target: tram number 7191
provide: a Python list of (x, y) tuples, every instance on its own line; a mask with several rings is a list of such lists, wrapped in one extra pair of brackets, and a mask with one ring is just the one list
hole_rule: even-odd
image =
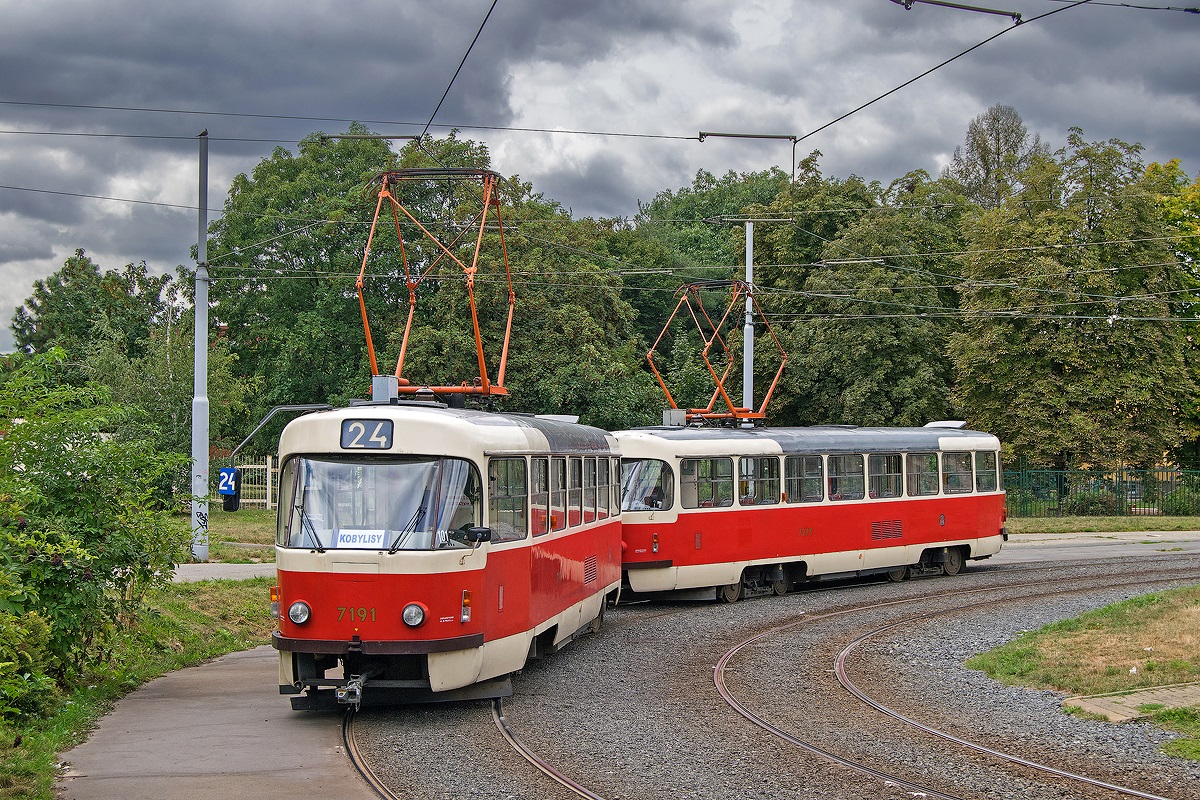
[(376, 622), (376, 609), (373, 607), (369, 608), (361, 607), (337, 607), (338, 614), (337, 621), (341, 622), (348, 617), (348, 621), (355, 621), (364, 622), (368, 620)]

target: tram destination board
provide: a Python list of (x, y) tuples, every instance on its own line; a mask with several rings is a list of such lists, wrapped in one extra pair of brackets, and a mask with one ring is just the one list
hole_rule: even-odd
[(341, 429), (340, 445), (342, 449), (390, 449), (393, 435), (393, 424), (392, 420), (366, 419), (349, 419), (342, 422)]

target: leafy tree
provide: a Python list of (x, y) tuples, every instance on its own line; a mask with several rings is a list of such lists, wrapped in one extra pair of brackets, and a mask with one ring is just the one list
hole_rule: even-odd
[[(84, 375), (94, 383), (108, 388), (112, 396), (125, 398), (128, 404), (143, 411), (148, 424), (155, 429), (158, 448), (166, 452), (190, 454), (192, 404), (194, 392), (194, 315), (175, 306), (150, 331), (148, 339), (134, 348), (121, 333), (100, 325), (97, 329), (99, 334), (85, 350)], [(219, 337), (210, 343), (208, 354), (208, 393), (210, 400), (210, 437), (214, 443), (234, 447), (245, 433), (237, 426), (245, 416), (256, 381), (234, 376), (235, 359), (225, 338)], [(187, 475), (177, 487), (186, 492)]]
[(150, 328), (168, 312), (164, 294), (173, 281), (169, 275), (151, 276), (145, 263), (127, 265), (121, 271), (109, 270), (104, 272), (79, 248), (58, 271), (45, 279), (34, 281), (34, 293), (15, 313), (11, 325), (17, 347), (26, 353), (45, 352), (53, 346), (60, 346), (73, 358), (80, 357), (87, 344), (95, 338), (96, 328), (101, 325), (121, 333), (138, 356), (143, 342), (148, 339)]
[(986, 209), (996, 209), (1019, 185), (1019, 177), (1029, 166), (1034, 158), (1048, 154), (1048, 149), (1042, 144), (1038, 135), (1029, 133), (1019, 113), (1011, 106), (996, 104), (969, 123), (965, 143), (955, 148), (951, 162), (945, 169), (944, 175), (960, 187), (963, 194), (973, 202)]
[[(336, 402), (363, 394), (369, 374), (353, 275), (358, 272), (375, 203), (366, 188), (376, 174), (398, 166), (395, 154), (380, 140), (332, 140), (314, 134), (301, 141), (297, 156), (280, 147), (249, 174), (235, 176), (222, 217), (210, 226), (209, 257), (214, 281), (211, 288), (214, 321), (222, 330), (242, 376), (263, 376), (259, 406), (250, 413), (254, 418), (273, 405), (308, 402)], [(368, 309), (375, 323), (384, 310), (379, 284), (397, 296), (402, 288), (391, 281), (371, 277)], [(350, 133), (367, 133), (363, 126), (353, 125)]]
[[(1200, 316), (1200, 176), (1189, 183), (1176, 159), (1163, 164), (1150, 164), (1147, 177), (1161, 189), (1157, 199), (1169, 228), (1174, 235), (1174, 253), (1181, 266), (1183, 288), (1171, 303), (1174, 313), (1185, 319), (1194, 319)], [(1176, 453), (1180, 462), (1193, 468), (1200, 468), (1200, 392), (1185, 400), (1182, 416), (1184, 442)], [(1180, 323), (1185, 337), (1185, 362), (1190, 366), (1191, 378), (1200, 386), (1200, 325), (1193, 323)]]
[(948, 333), (947, 313), (953, 313), (953, 294), (944, 287), (955, 280), (947, 251), (955, 249), (955, 232), (941, 222), (906, 208), (913, 204), (903, 201), (904, 210), (886, 210), (861, 217), (825, 248), (826, 264), (810, 274), (799, 294), (770, 295), (772, 309), (786, 302), (798, 316), (781, 315), (779, 331), (790, 360), (774, 399), (772, 418), (778, 423), (799, 424), (918, 425), (948, 416), (952, 371), (944, 348)]
[[(761, 172), (737, 173), (731, 170), (719, 179), (707, 170), (699, 170), (691, 186), (660, 192), (649, 203), (640, 203), (635, 223), (639, 231), (660, 242), (671, 252), (677, 254), (680, 267), (691, 268), (721, 266), (737, 263), (740, 253), (729, 237), (728, 229), (718, 224), (722, 216), (739, 215), (751, 207), (769, 205), (789, 183), (789, 176), (776, 167)], [(699, 274), (705, 277), (713, 277), (706, 271)]]
[[(861, 218), (864, 211), (879, 207), (883, 189), (876, 183), (867, 183), (854, 174), (845, 180), (823, 177), (818, 166), (820, 151), (815, 151), (799, 162), (796, 182), (788, 186), (769, 204), (749, 206), (744, 212), (749, 216), (780, 221), (757, 223), (754, 228), (755, 282), (758, 286), (797, 291), (802, 288), (816, 262), (825, 257), (838, 258), (846, 256), (839, 251), (827, 255), (827, 247), (838, 238), (843, 230)], [(740, 226), (732, 236), (736, 248), (744, 253), (746, 231)]]
[(963, 309), (967, 314), (963, 332), (952, 336), (952, 351), (959, 377), (955, 398), (973, 425), (996, 433), (1019, 457), (1054, 466), (1113, 463), (1152, 464), (1181, 439), (1181, 409), (1196, 387), (1184, 361), (1185, 336), (1171, 320), (1171, 301), (1182, 286), (1181, 270), (1164, 238), (1167, 231), (1156, 197), (1165, 189), (1159, 175), (1142, 167), (1139, 146), (1118, 141), (1088, 142), (1073, 128), (1067, 144), (1054, 158), (1038, 156), (1021, 175), (1022, 190), (966, 226), (968, 252), (964, 259)]

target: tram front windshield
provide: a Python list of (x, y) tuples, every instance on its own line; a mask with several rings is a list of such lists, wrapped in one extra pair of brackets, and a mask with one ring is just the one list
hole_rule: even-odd
[(292, 497), (290, 514), (283, 516), (276, 540), (281, 546), (314, 549), (426, 550), (469, 547), (466, 530), (481, 524), (480, 476), (474, 465), (462, 459), (429, 457), (377, 460), (338, 460), (301, 457), (287, 461), (280, 479), (281, 489)]
[(640, 511), (671, 508), (673, 504), (674, 479), (672, 469), (666, 462), (655, 459), (622, 459), (622, 496), (621, 507), (622, 511)]

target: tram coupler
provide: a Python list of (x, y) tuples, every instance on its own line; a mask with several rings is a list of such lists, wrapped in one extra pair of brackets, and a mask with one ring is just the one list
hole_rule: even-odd
[(345, 685), (336, 687), (335, 692), (336, 699), (339, 705), (352, 705), (357, 712), (362, 702), (362, 692), (369, 679), (378, 675), (378, 670), (358, 675), (352, 675)]

